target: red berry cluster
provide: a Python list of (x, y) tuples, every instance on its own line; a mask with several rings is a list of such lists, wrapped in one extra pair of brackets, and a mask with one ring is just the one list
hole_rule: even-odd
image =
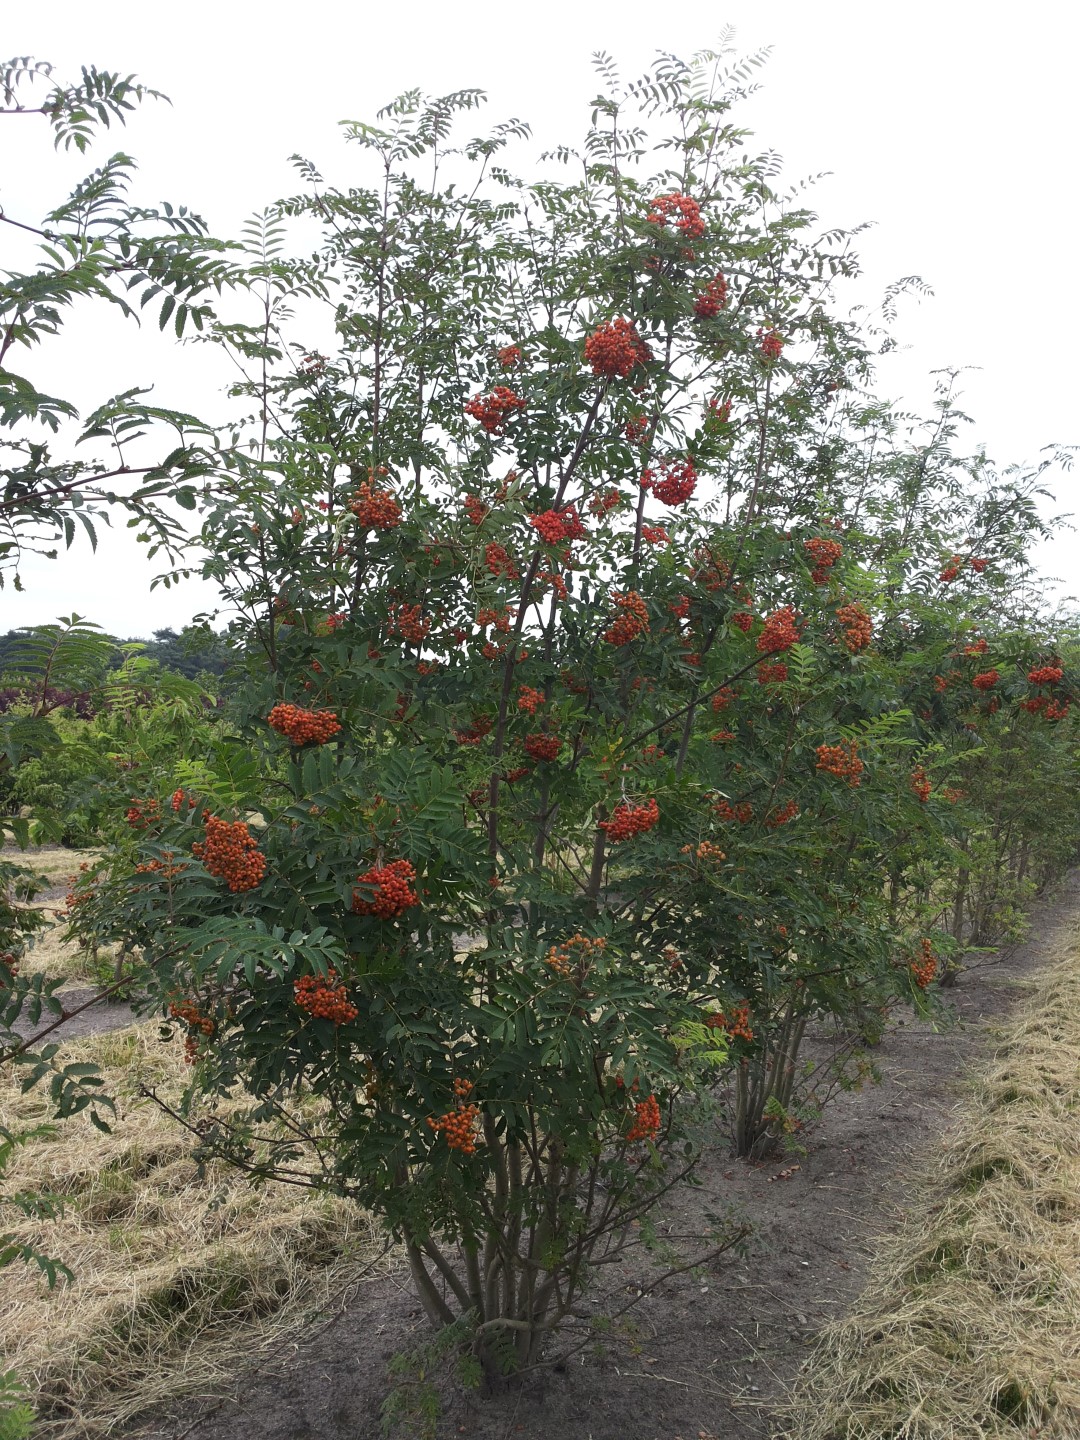
[(602, 518), (613, 510), (618, 509), (622, 502), (622, 497), (618, 489), (611, 487), (593, 496), (588, 505), (589, 512), (597, 517)]
[(680, 853), (692, 855), (701, 863), (721, 863), (728, 857), (721, 847), (710, 841), (703, 841), (695, 846), (689, 844), (682, 847)]
[[(179, 813), (183, 807), (185, 793), (182, 788), (178, 788), (173, 794), (170, 800), (170, 806), (174, 813)], [(194, 797), (187, 798), (187, 807), (191, 809), (196, 807), (196, 801)]]
[(732, 617), (732, 623), (744, 633), (748, 633), (752, 627), (753, 621), (753, 615), (745, 611), (738, 611)]
[(647, 439), (649, 427), (649, 418), (644, 412), (639, 412), (631, 417), (626, 423), (624, 429), (625, 438), (632, 444), (640, 444)]
[(726, 280), (723, 274), (718, 272), (714, 279), (707, 284), (704, 291), (696, 296), (693, 307), (695, 315), (701, 318), (714, 318), (722, 309), (726, 308), (728, 297), (728, 289)]
[(958, 555), (953, 555), (949, 561), (942, 569), (939, 576), (940, 580), (946, 583), (950, 583), (956, 580), (964, 563), (963, 557)]
[(231, 823), (204, 812), (206, 835), (205, 841), (195, 843), (192, 847), (193, 853), (211, 875), (225, 879), (231, 892), (238, 893), (256, 888), (262, 881), (266, 871), (266, 859), (257, 847), (257, 843), (244, 822)]
[(627, 802), (622, 803), (616, 807), (610, 819), (599, 821), (599, 828), (604, 830), (612, 843), (620, 843), (652, 829), (659, 821), (659, 810), (656, 798), (650, 798), (644, 805), (637, 805)]
[(312, 975), (299, 977), (294, 983), (294, 995), (297, 1006), (314, 1017), (330, 1020), (336, 1026), (350, 1022), (356, 1018), (359, 1012), (357, 1007), (348, 1000), (346, 986), (338, 982), (336, 971), (331, 967), (326, 977)]
[(652, 357), (648, 345), (642, 340), (633, 324), (621, 316), (610, 322), (601, 324), (585, 342), (584, 355), (594, 374), (607, 378), (625, 378), (636, 366), (648, 363)]
[(135, 873), (158, 875), (165, 880), (169, 881), (186, 872), (188, 867), (185, 863), (174, 864), (170, 862), (176, 857), (173, 851), (165, 850), (161, 859), (154, 858), (135, 866)]
[(473, 397), (465, 406), (465, 413), (478, 420), (484, 430), (493, 435), (501, 434), (506, 419), (516, 411), (526, 409), (526, 402), (511, 389), (505, 386), (497, 386), (489, 395)]
[(749, 802), (743, 802), (732, 806), (727, 799), (720, 799), (713, 807), (713, 812), (721, 822), (726, 823), (737, 821), (741, 824), (748, 824), (753, 818), (753, 807)]
[(766, 817), (765, 823), (768, 828), (778, 828), (789, 822), (799, 815), (799, 805), (793, 800), (787, 802), (780, 808), (772, 812)]
[(762, 662), (756, 668), (757, 682), (762, 685), (784, 683), (788, 678), (788, 666), (783, 663), (770, 664)]
[(661, 1114), (655, 1095), (651, 1094), (644, 1100), (634, 1104), (635, 1117), (625, 1137), (625, 1142), (629, 1144), (654, 1139), (661, 1127)]
[(762, 360), (766, 362), (772, 362), (778, 359), (782, 352), (784, 341), (774, 328), (764, 333), (760, 328), (757, 333), (760, 339), (759, 354)]
[(370, 479), (361, 483), (349, 507), (363, 529), (388, 531), (397, 528), (401, 521), (401, 506), (389, 491), (375, 486)]
[(653, 544), (665, 545), (670, 544), (671, 538), (665, 527), (642, 524), (642, 536), (648, 543)]
[(454, 738), (458, 744), (468, 746), (479, 745), (492, 729), (493, 722), (491, 718), (486, 716), (476, 716), (468, 728), (454, 730)]
[(949, 679), (940, 675), (934, 675), (934, 688), (937, 693), (944, 693), (949, 687)]
[(357, 884), (372, 887), (376, 892), (374, 900), (368, 901), (362, 898), (359, 891), (354, 891), (352, 905), (354, 913), (365, 915), (374, 915), (380, 919), (387, 920), (396, 918), (409, 908), (419, 903), (417, 894), (410, 884), (416, 877), (414, 868), (408, 860), (399, 859), (383, 867), (374, 866), (357, 877)]
[(618, 647), (629, 643), (642, 633), (649, 633), (648, 607), (638, 591), (632, 590), (622, 594), (614, 591), (612, 598), (620, 613), (614, 622), (605, 632), (603, 637), (606, 643)]
[(448, 1148), (460, 1151), (467, 1155), (475, 1154), (478, 1142), (477, 1123), (479, 1116), (479, 1105), (467, 1102), (467, 1098), (474, 1088), (470, 1082), (458, 1078), (453, 1085), (456, 1102), (454, 1109), (439, 1117), (428, 1117), (426, 1123), (433, 1132), (445, 1134)]
[(332, 710), (309, 711), (292, 704), (276, 704), (266, 718), (269, 726), (287, 738), (295, 746), (310, 744), (325, 744), (343, 728)]
[(1068, 715), (1071, 702), (1068, 700), (1061, 702), (1054, 700), (1050, 700), (1045, 708), (1044, 714), (1046, 719), (1050, 721), (1055, 721), (1063, 719)]
[(715, 712), (719, 712), (729, 707), (736, 698), (736, 692), (728, 686), (722, 686), (713, 696), (711, 702), (711, 709)]
[(937, 971), (938, 960), (929, 939), (923, 939), (920, 943), (920, 956), (910, 962), (912, 976), (917, 987), (925, 990), (933, 980)]
[(735, 733), (727, 729), (722, 729), (712, 733), (709, 738), (712, 743), (727, 743), (735, 740)]
[(858, 756), (856, 742), (851, 741), (846, 744), (834, 745), (822, 745), (817, 747), (817, 769), (831, 773), (842, 779), (846, 779), (851, 787), (857, 787), (860, 783), (865, 766)]
[(422, 607), (419, 603), (414, 605), (402, 603), (390, 608), (389, 631), (391, 635), (398, 634), (409, 644), (420, 645), (431, 629), (431, 620), (422, 616)]
[(593, 939), (577, 933), (561, 946), (551, 946), (543, 962), (562, 978), (568, 978), (575, 970), (583, 977), (591, 962), (602, 954), (606, 947), (606, 940), (602, 937)]
[(689, 595), (681, 595), (676, 602), (669, 602), (668, 606), (669, 612), (678, 619), (683, 620), (687, 619), (690, 611), (691, 601)]
[(972, 681), (972, 687), (980, 691), (986, 692), (994, 688), (1000, 679), (1000, 675), (997, 669), (991, 669), (975, 676)]
[(641, 475), (641, 488), (647, 491), (651, 489), (654, 496), (662, 504), (672, 507), (685, 503), (694, 493), (698, 476), (693, 460), (688, 456), (683, 460), (673, 458), (659, 463), (659, 479), (655, 470), (648, 469)]
[(485, 564), (489, 572), (497, 578), (504, 577), (510, 581), (519, 578), (519, 570), (507, 550), (500, 544), (492, 542), (485, 546)]
[(863, 607), (857, 604), (846, 604), (838, 609), (837, 618), (844, 629), (844, 644), (849, 652), (856, 653), (866, 648), (871, 642), (873, 634), (873, 626), (870, 617)]
[(133, 830), (145, 829), (157, 823), (160, 819), (160, 806), (158, 801), (154, 798), (139, 800), (133, 797), (130, 806), (125, 813), (126, 822)]
[(476, 526), (480, 526), (490, 512), (490, 507), (484, 504), (478, 496), (470, 493), (466, 495), (463, 507), (468, 519)]
[(731, 1038), (752, 1041), (755, 1035), (750, 1023), (750, 1008), (748, 1003), (742, 1002), (731, 1007), (729, 1012), (717, 1011), (707, 1017), (705, 1023), (708, 1028), (724, 1030)]
[(932, 790), (932, 784), (923, 766), (916, 766), (910, 774), (910, 787), (921, 803), (928, 803)]
[(818, 538), (813, 538), (804, 542), (803, 547), (813, 564), (811, 578), (814, 585), (823, 585), (830, 579), (829, 571), (843, 555), (843, 546), (837, 541)]
[(552, 761), (557, 758), (561, 748), (562, 742), (559, 736), (553, 734), (540, 732), (531, 734), (524, 739), (523, 746), (525, 752), (533, 759), (543, 761)]
[(18, 977), (19, 963), (13, 952), (0, 953), (0, 985), (7, 986)]
[(1044, 696), (1038, 696), (1025, 699), (1020, 702), (1020, 708), (1031, 714), (1037, 714), (1041, 713), (1047, 709), (1051, 702), (1050, 697)]
[(519, 687), (518, 709), (534, 715), (539, 707), (545, 703), (545, 697), (543, 692), (524, 684)]
[(722, 399), (718, 396), (714, 396), (708, 403), (705, 416), (705, 429), (707, 434), (714, 434), (723, 426), (731, 421), (732, 405), (731, 399)]
[(185, 1042), (185, 1062), (193, 1065), (197, 1059), (200, 1036), (209, 1037), (213, 1035), (216, 1027), (213, 1021), (199, 1009), (193, 1001), (178, 1000), (170, 1003), (168, 1009), (169, 1015), (185, 1024), (188, 1030)]
[(978, 656), (987, 653), (989, 648), (988, 642), (985, 637), (980, 636), (964, 647), (963, 654), (970, 657)]
[(692, 197), (677, 192), (657, 197), (652, 201), (646, 221), (665, 228), (670, 217), (675, 216), (675, 228), (685, 237), (691, 239), (701, 238), (705, 233), (705, 223), (701, 216), (699, 204)]
[(766, 618), (763, 630), (756, 643), (756, 647), (759, 652), (767, 654), (779, 653), (793, 647), (798, 641), (800, 636), (793, 607), (787, 605), (776, 610)]
[(571, 505), (561, 510), (552, 509), (529, 516), (529, 522), (538, 532), (546, 544), (555, 546), (571, 540), (585, 538), (587, 534), (575, 507)]
[(1037, 685), (1054, 685), (1060, 683), (1063, 677), (1063, 668), (1056, 664), (1036, 666), (1029, 672), (1027, 677), (1030, 683)]
[(514, 343), (501, 348), (497, 352), (497, 359), (504, 370), (513, 368), (521, 364), (523, 356), (521, 348)]

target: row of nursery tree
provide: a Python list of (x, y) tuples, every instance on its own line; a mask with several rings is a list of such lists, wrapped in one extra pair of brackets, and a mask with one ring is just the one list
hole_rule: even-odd
[[(1003, 469), (963, 450), (952, 378), (943, 377), (929, 418), (910, 417), (871, 391), (899, 286), (873, 322), (844, 318), (844, 284), (859, 271), (847, 233), (823, 232), (730, 117), (755, 64), (706, 54), (623, 84), (605, 58), (583, 145), (546, 156), (525, 179), (527, 128), (515, 120), (468, 139), (479, 92), (400, 97), (372, 125), (350, 124), (357, 182), (342, 189), (297, 157), (298, 189), (224, 244), (187, 210), (132, 204), (128, 158), (109, 158), (42, 223), (39, 268), (11, 278), (0, 300), (0, 365), (56, 343), (67, 306), (111, 303), (224, 350), (240, 377), (214, 419), (148, 406), (143, 388), (109, 399), (87, 419), (14, 368), (0, 374), (6, 449), (0, 548), (7, 568), (126, 509), (171, 582), (196, 569), (219, 585), (235, 663), (220, 709), (194, 679), (108, 667), (110, 643), (76, 620), (25, 633), (4, 664), (27, 702), (1, 718), (9, 778), (27, 767), (94, 775), (100, 800), (78, 835), (102, 848), (68, 897), (70, 934), (130, 954), (136, 1003), (185, 1038), (195, 1093), (247, 1092), (248, 1110), (200, 1126), (201, 1148), (250, 1171), (352, 1196), (404, 1243), (417, 1293), (436, 1326), (456, 1325), (486, 1372), (532, 1366), (555, 1330), (575, 1330), (589, 1277), (710, 1144), (759, 1157), (792, 1135), (831, 1085), (858, 1071), (891, 1006), (933, 1010), (969, 952), (1015, 935), (1025, 903), (1074, 858), (1080, 816), (1075, 718), (1076, 630), (1041, 605), (1030, 564), (1045, 466)], [(108, 1099), (53, 1046), (25, 1048), (13, 1022), (60, 1013), (52, 981), (19, 970), (33, 912), (7, 909), (0, 978), (0, 1049), (50, 1083), (61, 1113), (91, 1106), (105, 1124)], [(81, 147), (143, 95), (132, 82), (91, 70), (69, 88), (20, 61), (6, 71), (6, 109), (38, 109), (61, 143)], [(46, 687), (89, 689), (102, 666), (116, 694), (74, 733)], [(64, 825), (64, 797), (10, 822), (17, 840)], [(802, 1063), (809, 1037), (835, 1040), (833, 1068)], [(91, 459), (56, 452), (74, 427)]]

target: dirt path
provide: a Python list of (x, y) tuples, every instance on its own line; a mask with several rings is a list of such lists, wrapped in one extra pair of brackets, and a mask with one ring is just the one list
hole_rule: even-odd
[[(795, 1171), (787, 1158), (754, 1167), (715, 1154), (701, 1165), (700, 1184), (667, 1206), (662, 1223), (676, 1236), (703, 1233), (709, 1213), (749, 1218), (755, 1229), (745, 1256), (726, 1256), (704, 1274), (686, 1273), (637, 1305), (598, 1346), (583, 1352), (568, 1364), (487, 1399), (443, 1384), (437, 1440), (553, 1440), (760, 1440), (770, 1434), (770, 1405), (800, 1364), (816, 1329), (845, 1309), (859, 1290), (872, 1237), (894, 1224), (903, 1210), (910, 1156), (937, 1141), (949, 1124), (965, 1066), (985, 1048), (993, 1023), (1010, 1009), (1024, 980), (1080, 921), (1080, 871), (1038, 909), (1034, 938), (1008, 955), (966, 972), (951, 995), (961, 1024), (942, 1033), (907, 1016), (894, 1020), (875, 1054), (885, 1082), (835, 1099)], [(237, 1377), (235, 1395), (179, 1405), (159, 1422), (128, 1433), (167, 1440), (376, 1440), (391, 1357), (422, 1342), (427, 1332), (404, 1275), (364, 1281), (337, 1314), (296, 1337), (253, 1374)], [(614, 1311), (650, 1278), (650, 1260), (641, 1253), (606, 1273), (596, 1312)], [(412, 1440), (424, 1433), (415, 1419), (397, 1433)]]

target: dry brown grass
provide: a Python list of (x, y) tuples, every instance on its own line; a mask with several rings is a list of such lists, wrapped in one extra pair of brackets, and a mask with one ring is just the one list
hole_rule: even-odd
[[(95, 1061), (123, 1103), (111, 1135), (102, 1135), (80, 1117), (20, 1151), (5, 1183), (12, 1189), (45, 1189), (64, 1198), (59, 1220), (19, 1227), (75, 1272), (75, 1280), (50, 1291), (36, 1272), (20, 1266), (5, 1270), (0, 1308), (0, 1354), (27, 1384), (41, 1417), (33, 1434), (57, 1440), (104, 1436), (154, 1405), (187, 1393), (203, 1392), (233, 1375), (242, 1359), (264, 1350), (377, 1262), (384, 1244), (366, 1216), (344, 1201), (273, 1183), (256, 1192), (237, 1173), (213, 1168), (201, 1177), (191, 1156), (192, 1138), (151, 1102), (134, 1095), (140, 1081), (174, 1097), (186, 1080), (180, 1040), (162, 1044), (152, 1023), (65, 1044), (63, 1059)], [(17, 1129), (38, 1122), (48, 1114), (44, 1095), (22, 1095), (7, 1076), (0, 1090), (0, 1118)]]
[(993, 1437), (1075, 1440), (1080, 1434), (1080, 946), (1073, 942), (1038, 981), (1034, 997), (1007, 1031), (994, 1060), (977, 1079), (973, 1096), (937, 1163), (926, 1167), (900, 1233), (881, 1243), (865, 1291), (848, 1318), (825, 1331), (800, 1380), (784, 1434), (795, 1440), (988, 1440)]

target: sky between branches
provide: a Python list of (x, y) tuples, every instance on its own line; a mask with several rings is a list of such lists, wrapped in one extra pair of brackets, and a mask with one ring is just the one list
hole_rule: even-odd
[[(1080, 326), (1080, 291), (1072, 276), (1080, 210), (1074, 178), (1074, 64), (1080, 38), (1077, 9), (1034, 0), (1006, 27), (989, 24), (987, 8), (970, 0), (885, 6), (845, 0), (815, 7), (795, 0), (666, 6), (551, 0), (540, 6), (475, 6), (441, 0), (375, 6), (362, 0), (277, 9), (245, 0), (188, 0), (181, 8), (55, 0), (47, 8), (23, 7), (0, 25), (0, 59), (26, 54), (51, 61), (62, 79), (88, 64), (129, 73), (171, 96), (172, 106), (148, 103), (124, 130), (111, 132), (86, 160), (53, 155), (44, 124), (8, 119), (0, 136), (0, 202), (9, 216), (35, 224), (81, 174), (118, 148), (140, 162), (137, 199), (188, 204), (206, 217), (214, 234), (231, 237), (249, 214), (299, 186), (287, 156), (299, 151), (345, 183), (356, 158), (340, 138), (340, 119), (370, 119), (389, 98), (413, 86), (434, 94), (477, 85), (490, 95), (482, 125), (513, 115), (533, 125), (535, 152), (580, 139), (588, 120), (587, 101), (598, 89), (589, 56), (604, 48), (630, 79), (661, 49), (684, 57), (714, 44), (729, 23), (741, 54), (773, 46), (756, 95), (731, 117), (784, 157), (782, 183), (822, 175), (804, 200), (829, 226), (877, 222), (856, 241), (866, 275), (839, 293), (842, 303), (877, 304), (888, 282), (917, 273), (934, 288), (932, 299), (904, 301), (895, 330), (902, 349), (881, 364), (878, 390), (928, 412), (936, 368), (971, 366), (962, 383), (966, 451), (983, 444), (999, 464), (1036, 461), (1043, 446), (1080, 442), (1073, 349)], [(146, 634), (215, 606), (213, 589), (196, 581), (150, 592), (155, 566), (124, 529), (104, 536), (96, 559), (84, 543), (58, 560), (25, 566), (26, 592), (0, 591), (0, 631), (77, 611), (116, 634)], [(168, 352), (151, 319), (140, 335), (114, 318), (84, 311), (48, 349), (48, 387), (87, 406), (159, 374), (154, 402), (199, 411), (199, 393), (179, 393), (199, 367)], [(1062, 525), (1036, 558), (1064, 595), (1080, 594), (1080, 537)], [(32, 254), (12, 226), (0, 233), (0, 270), (26, 266)], [(1051, 472), (1055, 513), (1075, 510), (1073, 475)]]

